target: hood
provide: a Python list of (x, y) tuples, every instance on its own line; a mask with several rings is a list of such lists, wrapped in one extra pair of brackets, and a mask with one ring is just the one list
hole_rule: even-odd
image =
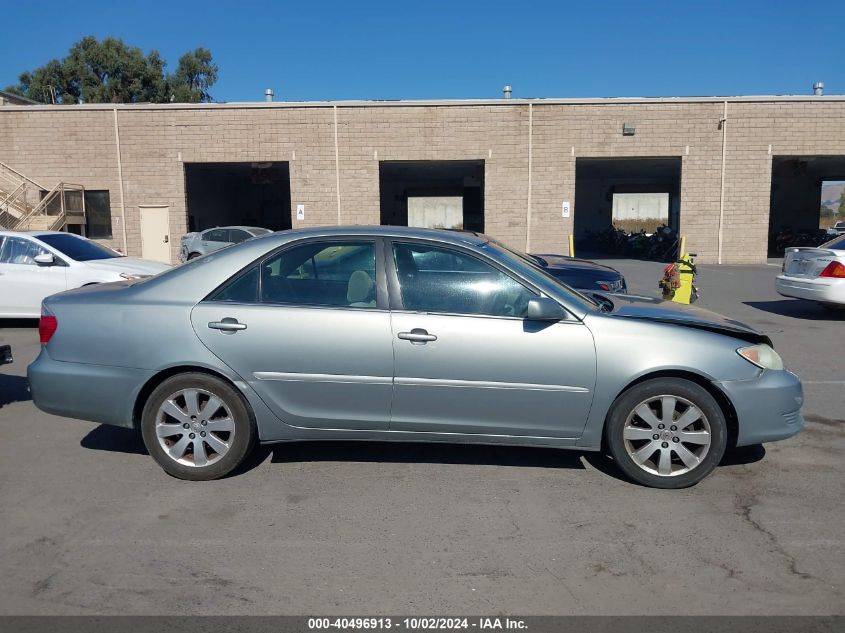
[(725, 334), (753, 343), (765, 343), (772, 346), (771, 338), (758, 332), (746, 324), (708, 310), (684, 304), (648, 297), (632, 295), (613, 295), (614, 309), (609, 314), (615, 317), (647, 320), (668, 323)]
[(171, 266), (160, 262), (129, 257), (119, 257), (107, 259), (87, 261), (82, 263), (94, 269), (107, 272), (122, 273), (128, 273), (138, 275), (153, 275), (162, 272), (171, 268)]
[(559, 255), (551, 254), (536, 254), (536, 256), (541, 258), (547, 262), (549, 269), (558, 268), (564, 268), (568, 270), (579, 270), (585, 272), (611, 272), (617, 275), (620, 273), (617, 270), (611, 267), (586, 260)]

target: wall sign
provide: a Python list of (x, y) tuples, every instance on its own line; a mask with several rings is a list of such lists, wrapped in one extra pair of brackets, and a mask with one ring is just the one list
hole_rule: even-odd
[(562, 217), (565, 218), (569, 218), (570, 216), (570, 201), (563, 201), (562, 204)]

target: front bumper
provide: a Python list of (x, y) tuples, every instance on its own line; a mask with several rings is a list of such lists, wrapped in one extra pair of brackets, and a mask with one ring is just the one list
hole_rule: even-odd
[(775, 441), (789, 438), (803, 429), (804, 421), (800, 411), (803, 404), (803, 390), (799, 377), (788, 371), (763, 370), (757, 378), (750, 380), (718, 382), (714, 383), (729, 397), (737, 413), (738, 425), (737, 447)]
[(791, 277), (782, 273), (777, 277), (775, 285), (776, 291), (784, 296), (826, 303), (845, 304), (845, 279), (831, 278), (820, 278), (812, 279)]
[(27, 373), (34, 404), (43, 411), (60, 416), (88, 420), (105, 424), (127, 427), (133, 427), (132, 413), (135, 401), (141, 388), (154, 373), (150, 371), (128, 368), (56, 361), (43, 348), (34, 362), (28, 366)]

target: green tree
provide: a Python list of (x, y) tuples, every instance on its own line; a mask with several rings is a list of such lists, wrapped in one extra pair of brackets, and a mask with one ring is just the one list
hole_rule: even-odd
[(845, 217), (845, 189), (844, 187), (840, 194), (840, 199), (838, 211), (839, 215)]
[(217, 79), (218, 68), (213, 62), (210, 51), (201, 48), (183, 55), (175, 73), (168, 76), (165, 72), (166, 62), (155, 49), (146, 56), (140, 48), (127, 46), (120, 38), (107, 37), (101, 41), (88, 35), (72, 46), (64, 59), (51, 61), (35, 70), (22, 73), (19, 77), (19, 84), (6, 89), (41, 102), (52, 103), (75, 103), (202, 102), (211, 100), (209, 89)]
[(209, 88), (215, 83), (218, 77), (218, 66), (213, 62), (211, 52), (204, 48), (198, 48), (192, 52), (185, 53), (179, 60), (176, 71), (167, 77), (168, 91), (172, 101), (194, 103), (211, 101), (211, 96), (208, 92)]
[(54, 59), (31, 72), (23, 72), (19, 77), (19, 84), (15, 86), (10, 86), (7, 90), (40, 102), (51, 103), (76, 103), (79, 97), (77, 89), (68, 82), (65, 76), (62, 62)]
[(138, 47), (129, 47), (120, 39), (108, 37), (100, 42), (88, 35), (72, 47), (63, 62), (64, 75), (70, 83), (78, 85), (78, 93), (84, 102), (96, 103), (162, 102), (165, 97), (164, 61), (154, 49), (147, 57)]

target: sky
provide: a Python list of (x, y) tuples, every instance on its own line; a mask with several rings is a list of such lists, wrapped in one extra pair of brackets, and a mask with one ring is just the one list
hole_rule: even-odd
[(146, 52), (156, 48), (174, 69), (181, 53), (199, 47), (209, 48), (220, 69), (218, 82), (210, 91), (215, 101), (255, 101), (263, 99), (264, 88), (273, 87), (277, 100), (418, 99), (498, 98), (505, 83), (513, 86), (513, 97), (573, 97), (810, 94), (813, 81), (824, 81), (826, 94), (845, 94), (845, 21), (841, 0), (806, 0), (662, 1), (654, 0), (553, 2), (524, 0), (334, 1), (181, 0), (41, 1), (0, 0), (0, 12), (7, 26), (0, 41), (0, 88), (17, 82), (18, 74), (65, 55), (73, 43), (85, 35), (116, 36)]

